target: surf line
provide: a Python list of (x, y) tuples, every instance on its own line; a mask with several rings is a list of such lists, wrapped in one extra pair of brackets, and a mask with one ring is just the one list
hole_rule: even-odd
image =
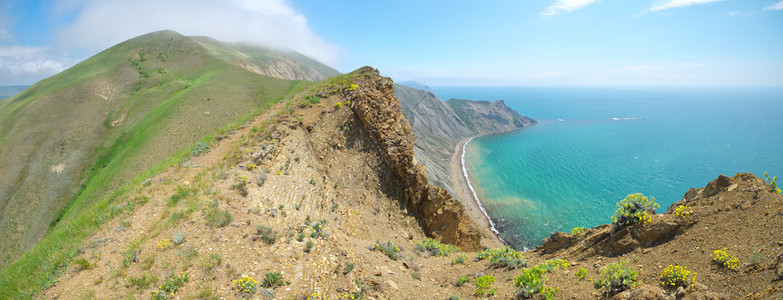
[(462, 154), (460, 158), (461, 166), (463, 175), (475, 201), (482, 212), (487, 219), (490, 225), (490, 229), (498, 238), (501, 242), (507, 245), (508, 243), (502, 238), (493, 221), (488, 214), (483, 204), (477, 195), (472, 185), (466, 170), (465, 159), (465, 151), (467, 144), (475, 137), (470, 137), (462, 146)]

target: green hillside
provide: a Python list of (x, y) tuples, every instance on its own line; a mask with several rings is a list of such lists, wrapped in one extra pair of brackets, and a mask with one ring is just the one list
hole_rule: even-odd
[[(0, 246), (0, 269), (4, 267), (40, 241), (48, 232), (80, 219), (82, 213), (97, 203), (110, 203), (109, 195), (147, 170), (180, 151), (180, 156), (194, 143), (226, 126), (249, 117), (294, 91), (310, 85), (308, 81), (290, 80), (260, 75), (247, 65), (263, 66), (273, 59), (277, 68), (302, 70), (303, 74), (327, 77), (338, 73), (310, 59), (304, 60), (287, 52), (225, 44), (211, 40), (205, 48), (205, 38), (186, 37), (171, 31), (161, 31), (137, 37), (114, 46), (65, 71), (37, 83), (20, 94), (0, 102), (0, 178), (0, 234), (4, 241)], [(234, 57), (243, 57), (244, 65), (217, 53), (233, 53)], [(46, 247), (61, 247), (56, 242)]]

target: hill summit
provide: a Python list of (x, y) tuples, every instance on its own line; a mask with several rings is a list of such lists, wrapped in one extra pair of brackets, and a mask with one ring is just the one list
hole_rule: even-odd
[(39, 82), (13, 97), (0, 101), (0, 195), (0, 268), (34, 245), (73, 208), (81, 211), (150, 168), (228, 124), (240, 121), (283, 98), (286, 94), (310, 83), (300, 80), (322, 80), (340, 73), (296, 52), (236, 44), (222, 43), (205, 37), (187, 37), (172, 31), (160, 31), (136, 37), (107, 49), (67, 70)]

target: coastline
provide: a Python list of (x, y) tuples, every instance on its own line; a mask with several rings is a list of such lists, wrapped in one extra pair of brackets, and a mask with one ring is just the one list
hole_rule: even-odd
[(457, 197), (460, 201), (471, 219), (478, 225), (482, 238), (482, 246), (489, 248), (495, 248), (507, 245), (500, 237), (498, 232), (490, 218), (487, 214), (478, 198), (475, 194), (469, 182), (464, 166), (464, 151), (465, 145), (474, 137), (462, 139), (457, 145), (450, 161), (450, 174)]

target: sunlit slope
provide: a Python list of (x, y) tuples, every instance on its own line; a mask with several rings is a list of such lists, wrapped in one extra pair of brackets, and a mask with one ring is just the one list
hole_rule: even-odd
[[(291, 90), (308, 83), (265, 76), (219, 57), (192, 38), (170, 31), (162, 31), (141, 36), (116, 45), (69, 69), (34, 85), (18, 95), (0, 102), (0, 178), (0, 234), (4, 242), (0, 244), (0, 267), (4, 266), (33, 245), (59, 220), (79, 211), (136, 174), (225, 125), (239, 120), (280, 99)], [(302, 65), (294, 60), (288, 68), (298, 68)], [(250, 58), (260, 64), (263, 58)]]

